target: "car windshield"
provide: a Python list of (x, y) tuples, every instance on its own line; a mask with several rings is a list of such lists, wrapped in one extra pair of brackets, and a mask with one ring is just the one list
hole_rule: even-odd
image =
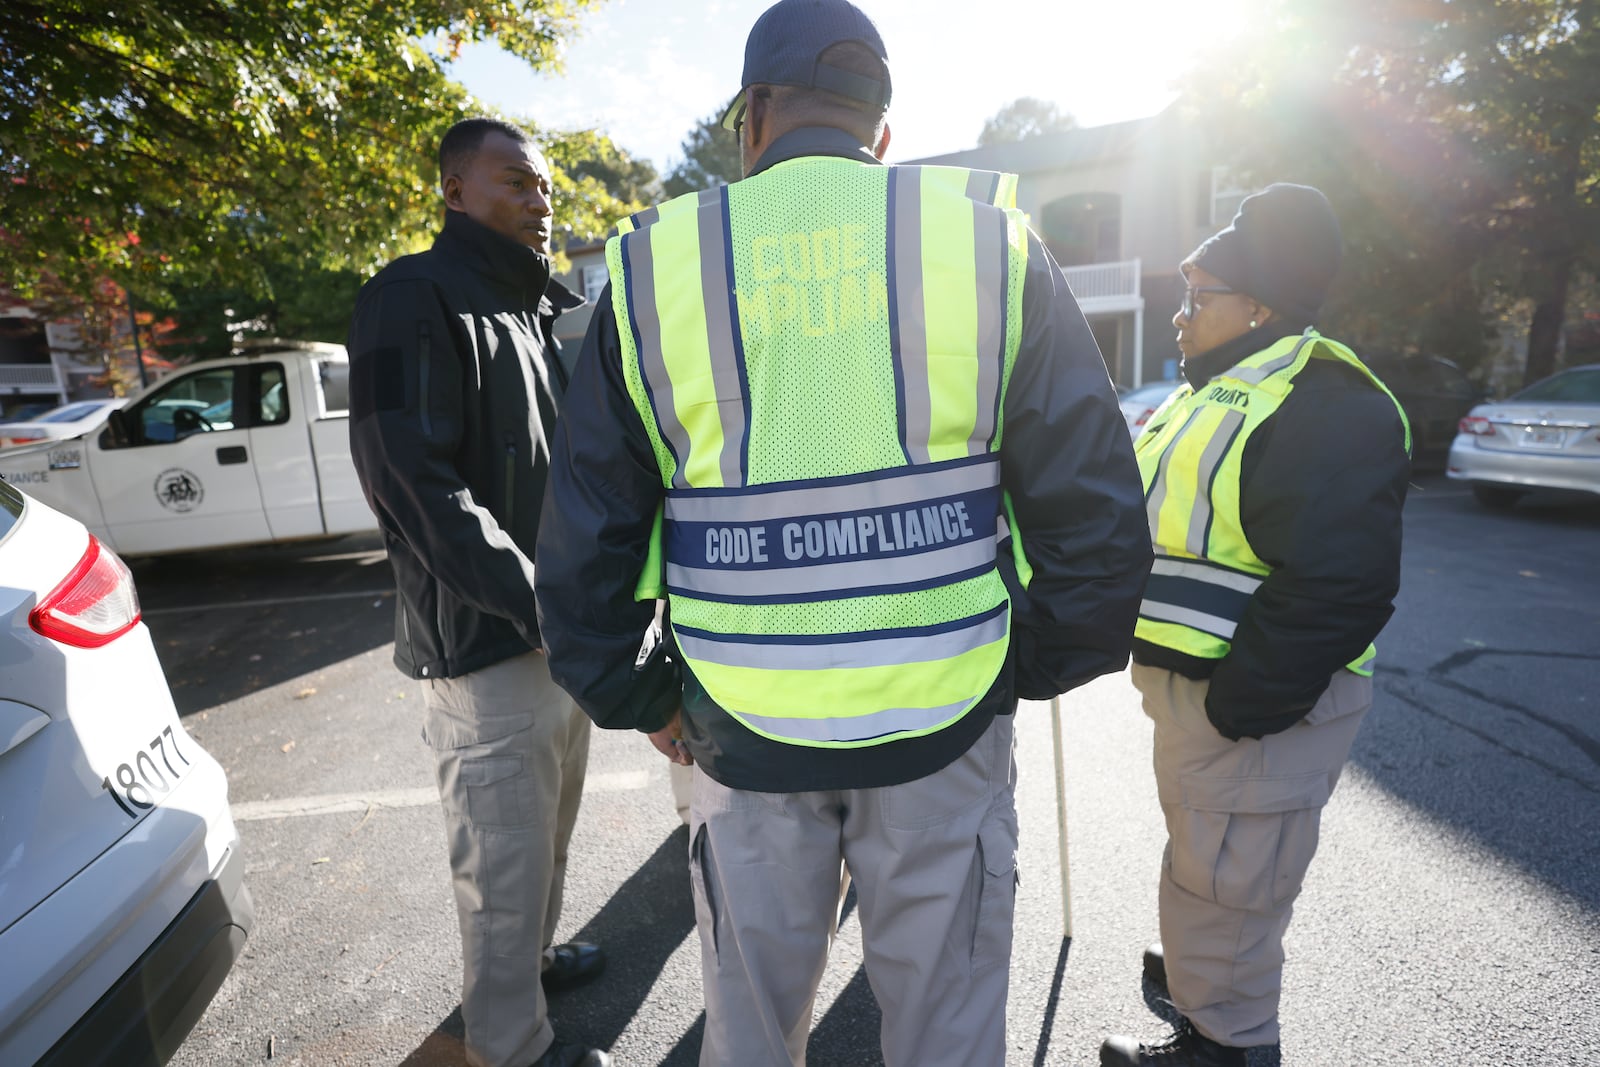
[(1596, 368), (1562, 373), (1537, 383), (1513, 395), (1511, 399), (1519, 401), (1567, 402), (1572, 403), (1600, 403), (1600, 368)]
[(104, 405), (97, 402), (83, 402), (64, 406), (40, 416), (36, 421), (53, 423), (75, 421), (91, 416), (102, 409)]

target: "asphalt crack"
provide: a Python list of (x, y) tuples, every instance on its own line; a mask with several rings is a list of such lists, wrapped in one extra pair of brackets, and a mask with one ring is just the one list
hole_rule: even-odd
[(1574, 726), (1504, 697), (1489, 694), (1448, 677), (1453, 672), (1487, 656), (1568, 660), (1600, 664), (1600, 656), (1591, 654), (1530, 650), (1475, 648), (1457, 651), (1429, 668), (1427, 673), (1431, 681), (1482, 702), (1517, 713), (1565, 737), (1596, 766), (1600, 768), (1600, 741)]
[(1532, 763), (1554, 776), (1570, 782), (1593, 794), (1600, 795), (1600, 788), (1580, 777), (1531, 753), (1523, 751), (1506, 743), (1501, 738), (1440, 712), (1404, 690), (1385, 684), (1379, 687), (1386, 693), (1416, 710), (1457, 728), (1510, 755)]

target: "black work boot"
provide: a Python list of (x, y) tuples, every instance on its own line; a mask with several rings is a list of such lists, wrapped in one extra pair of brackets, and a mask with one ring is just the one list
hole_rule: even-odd
[(1143, 977), (1158, 987), (1166, 988), (1167, 978), (1163, 947), (1161, 942), (1157, 941), (1146, 948), (1143, 954)]
[(1100, 1067), (1246, 1067), (1246, 1049), (1221, 1045), (1202, 1035), (1184, 1017), (1173, 1035), (1160, 1044), (1147, 1045), (1125, 1036), (1112, 1036), (1102, 1044), (1100, 1052)]
[(611, 1067), (612, 1059), (606, 1051), (588, 1048), (581, 1043), (564, 1041), (557, 1039), (531, 1067)]

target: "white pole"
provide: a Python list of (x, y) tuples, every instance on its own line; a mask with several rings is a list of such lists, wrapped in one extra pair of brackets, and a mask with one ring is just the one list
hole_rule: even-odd
[(1051, 699), (1051, 712), (1054, 754), (1055, 785), (1057, 805), (1060, 868), (1064, 937), (1070, 939), (1072, 935), (1069, 858), (1065, 790), (1064, 755), (1060, 706), (1060, 696)]

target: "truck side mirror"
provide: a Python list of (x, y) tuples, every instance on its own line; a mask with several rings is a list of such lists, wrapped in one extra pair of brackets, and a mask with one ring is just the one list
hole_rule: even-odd
[(110, 450), (129, 446), (132, 442), (132, 425), (125, 410), (121, 409), (113, 409), (109, 414), (106, 425), (99, 438), (99, 444), (104, 449)]

